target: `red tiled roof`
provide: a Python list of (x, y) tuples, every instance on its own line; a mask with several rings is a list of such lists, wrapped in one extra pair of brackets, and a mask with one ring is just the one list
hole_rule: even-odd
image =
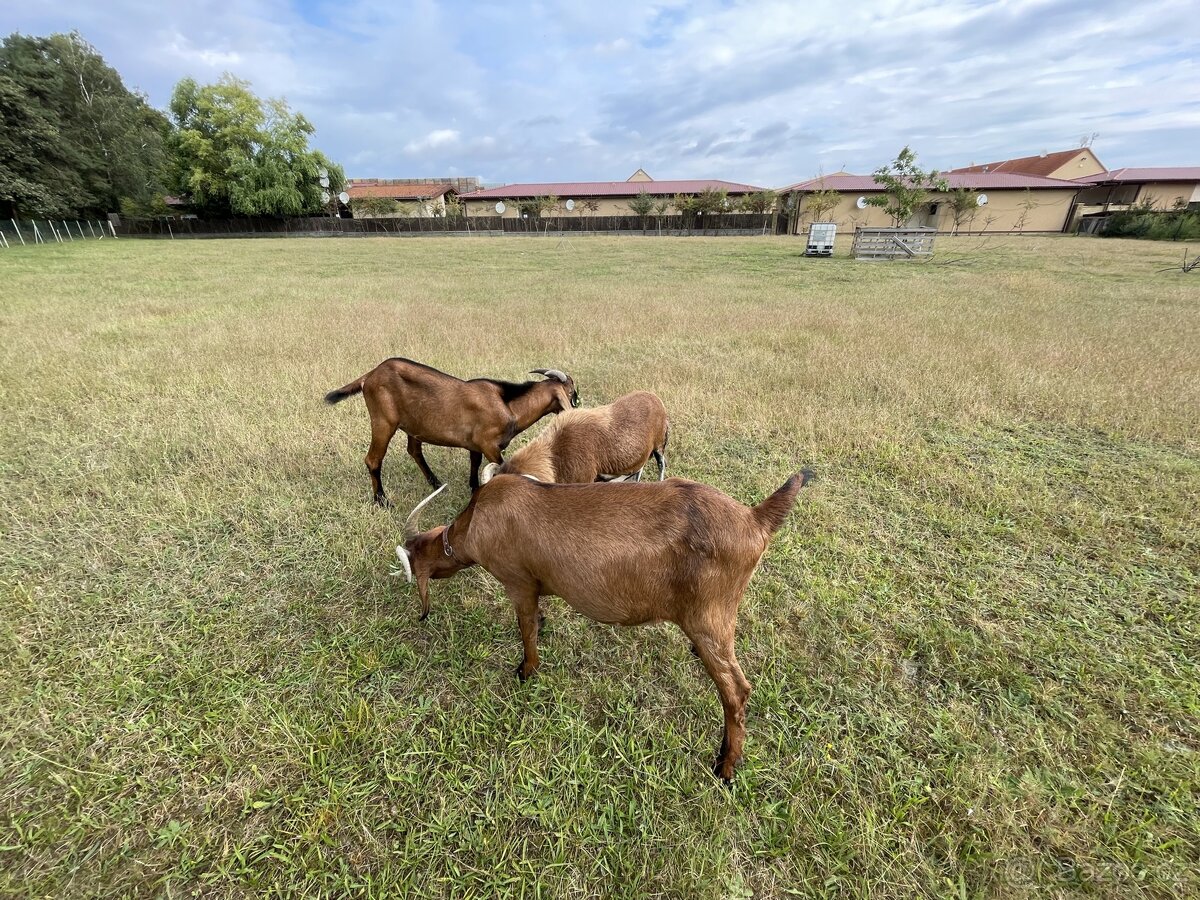
[(1142, 182), (1200, 182), (1200, 167), (1149, 167), (1133, 168), (1125, 167), (1103, 173), (1082, 177), (1076, 180), (1082, 183), (1092, 184)]
[[(1046, 178), (1016, 173), (966, 173), (948, 172), (939, 174), (952, 190), (958, 188), (991, 190), (1004, 189), (1078, 189), (1079, 185), (1073, 181)], [(813, 191), (827, 189), (844, 192), (879, 192), (885, 190), (869, 175), (827, 175), (779, 189), (779, 194), (794, 191)]]
[(658, 180), (645, 182), (584, 182), (521, 184), (513, 184), (462, 194), (463, 200), (514, 199), (552, 195), (565, 198), (584, 197), (632, 197), (643, 191), (655, 195), (693, 194), (711, 188), (726, 191), (731, 194), (741, 194), (759, 191), (758, 187), (719, 180)]
[(404, 199), (414, 200), (436, 198), (453, 189), (451, 184), (377, 184), (355, 183), (347, 183), (346, 191), (352, 199), (369, 198)]
[(1048, 176), (1062, 166), (1068, 163), (1078, 154), (1089, 151), (1087, 147), (1055, 152), (957, 168), (949, 171), (956, 173), (1017, 173), (1040, 176)]

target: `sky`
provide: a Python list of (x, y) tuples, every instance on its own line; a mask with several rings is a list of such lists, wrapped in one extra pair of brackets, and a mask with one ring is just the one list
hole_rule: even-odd
[(640, 166), (656, 179), (713, 178), (773, 188), (841, 170), (867, 174), (910, 144), (925, 167), (939, 169), (1077, 147), (1086, 139), (1106, 166), (1200, 165), (1200, 33), (1194, 28), (1196, 0), (1010, 0), (1006, 2), (720, 2), (716, 0), (613, 0), (555, 3), (322, 0), (215, 2), (211, 0), (56, 0), (52, 4), (0, 0), (0, 29), (33, 34), (78, 30), (132, 86), (165, 109), (175, 82), (188, 75), (207, 83), (228, 72), (247, 80), (261, 97), (283, 97), (317, 127), (312, 144), (343, 165), (349, 177), (477, 176), (487, 183), (624, 180)]

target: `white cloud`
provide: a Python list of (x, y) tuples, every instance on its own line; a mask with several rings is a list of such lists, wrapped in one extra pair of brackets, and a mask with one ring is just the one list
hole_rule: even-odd
[(1137, 4), (1101, 0), (1082, 6), (1072, 0), (933, 0), (918, 7), (900, 0), (853, 4), (696, 0), (610, 0), (602, 4), (538, 4), (522, 9), (427, 0), (410, 4), (350, 0), (334, 8), (311, 3), (285, 7), (267, 0), (146, 5), (142, 0), (62, 1), (10, 10), (7, 25), (33, 34), (78, 28), (126, 78), (162, 107), (184, 74), (210, 81), (226, 69), (250, 81), (261, 96), (284, 96), (317, 125), (314, 144), (346, 164), (350, 174), (390, 177), (467, 171), (493, 181), (610, 180), (643, 166), (659, 177), (718, 177), (775, 187), (841, 167), (868, 172), (911, 142), (925, 165), (940, 167), (1066, 147), (1098, 130), (1097, 152), (1108, 165), (1200, 164), (1194, 141), (1200, 100), (1200, 38), (1177, 23), (1191, 20), (1193, 0), (1150, 0)]
[(422, 138), (408, 142), (405, 146), (405, 152), (411, 155), (421, 154), (434, 149), (443, 148), (456, 144), (460, 138), (460, 131), (452, 129), (436, 129)]

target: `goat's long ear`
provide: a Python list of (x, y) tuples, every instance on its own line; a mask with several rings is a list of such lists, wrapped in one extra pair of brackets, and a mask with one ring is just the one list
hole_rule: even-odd
[(483, 469), (480, 475), (480, 485), (486, 484), (496, 475), (501, 465), (490, 461)]
[(397, 545), (396, 550), (396, 554), (400, 561), (405, 573), (407, 583), (411, 584), (413, 581), (413, 574), (409, 554), (403, 545)]

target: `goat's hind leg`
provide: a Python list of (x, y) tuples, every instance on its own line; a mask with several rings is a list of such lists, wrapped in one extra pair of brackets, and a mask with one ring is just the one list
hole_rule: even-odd
[(372, 439), (364, 461), (368, 471), (372, 487), (373, 501), (376, 505), (383, 507), (390, 505), (383, 488), (381, 476), (382, 463), (396, 429), (386, 422), (372, 420)]
[(751, 687), (741, 670), (734, 652), (732, 628), (727, 634), (714, 634), (705, 629), (685, 629), (717, 689), (724, 713), (723, 736), (714, 767), (714, 774), (727, 783), (731, 782), (737, 765), (742, 760), (745, 736), (745, 710)]

